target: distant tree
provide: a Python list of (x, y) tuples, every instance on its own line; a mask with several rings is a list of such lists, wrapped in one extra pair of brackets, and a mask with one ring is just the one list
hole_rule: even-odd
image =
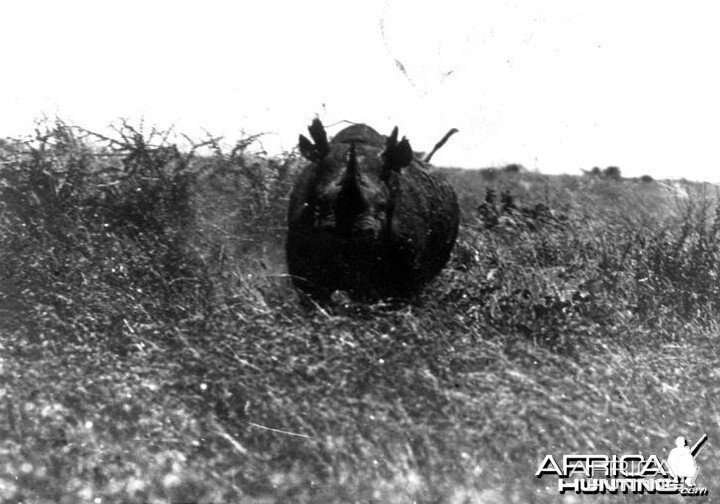
[(644, 175), (640, 177), (640, 179), (641, 181), (647, 183), (652, 182), (655, 180), (649, 175)]
[(619, 180), (623, 177), (621, 175), (621, 171), (618, 167), (614, 166), (609, 166), (603, 170), (603, 177), (613, 180)]

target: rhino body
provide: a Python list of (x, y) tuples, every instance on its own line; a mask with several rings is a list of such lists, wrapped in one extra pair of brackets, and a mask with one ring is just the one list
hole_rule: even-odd
[(437, 275), (447, 263), (458, 233), (459, 209), (456, 195), (450, 185), (415, 158), (406, 138), (397, 141), (397, 127), (388, 138), (366, 125), (353, 125), (339, 132), (330, 142), (318, 118), (309, 128), (313, 141), (300, 137), (300, 152), (311, 162), (300, 174), (290, 195), (286, 249), (288, 270), (296, 287), (316, 300), (327, 301), (334, 290), (345, 291), (353, 300), (370, 301), (387, 298), (408, 298), (419, 292), (425, 284)]

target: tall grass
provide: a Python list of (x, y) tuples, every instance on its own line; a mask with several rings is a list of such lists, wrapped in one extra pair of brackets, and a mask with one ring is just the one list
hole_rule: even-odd
[[(5, 139), (0, 146), (0, 377), (1, 404), (0, 496), (7, 501), (68, 502), (84, 501), (263, 502), (454, 502), (555, 501), (555, 494), (532, 476), (546, 452), (592, 451), (620, 453), (651, 448), (662, 454), (682, 431), (691, 438), (704, 429), (717, 436), (714, 333), (720, 311), (717, 281), (719, 216), (716, 195), (697, 184), (683, 200), (659, 184), (565, 176), (554, 177), (521, 171), (447, 171), (464, 207), (461, 235), (447, 270), (412, 303), (352, 304), (339, 295), (334, 305), (309, 311), (301, 307), (284, 274), (282, 247), (287, 194), (300, 162), (292, 152), (276, 158), (253, 151), (253, 138), (245, 138), (226, 150), (215, 137), (195, 142), (180, 135), (122, 124), (108, 137), (58, 122), (42, 126), (29, 138)], [(706, 479), (702, 483), (718, 492), (720, 486)]]

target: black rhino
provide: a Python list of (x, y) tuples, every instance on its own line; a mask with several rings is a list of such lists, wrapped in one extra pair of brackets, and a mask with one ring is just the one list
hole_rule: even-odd
[[(320, 302), (327, 301), (335, 290), (345, 291), (353, 300), (372, 301), (388, 298), (408, 298), (419, 292), (425, 284), (436, 276), (447, 263), (458, 233), (459, 209), (455, 191), (441, 177), (429, 171), (423, 162), (416, 159), (408, 141), (404, 136), (399, 142), (397, 126), (387, 138), (365, 124), (356, 124), (342, 130), (330, 142), (320, 119), (315, 119), (309, 127), (311, 140), (300, 134), (299, 145), (301, 154), (311, 162), (300, 174), (290, 195), (286, 252), (288, 269), (296, 288)], [(452, 130), (437, 146), (441, 145), (456, 130)]]

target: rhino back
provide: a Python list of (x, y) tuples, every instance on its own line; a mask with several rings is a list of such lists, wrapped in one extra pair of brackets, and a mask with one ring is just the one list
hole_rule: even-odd
[(334, 136), (332, 142), (337, 143), (346, 143), (355, 142), (375, 147), (379, 149), (385, 145), (386, 138), (371, 127), (365, 124), (359, 123), (361, 124), (354, 124), (343, 129)]

